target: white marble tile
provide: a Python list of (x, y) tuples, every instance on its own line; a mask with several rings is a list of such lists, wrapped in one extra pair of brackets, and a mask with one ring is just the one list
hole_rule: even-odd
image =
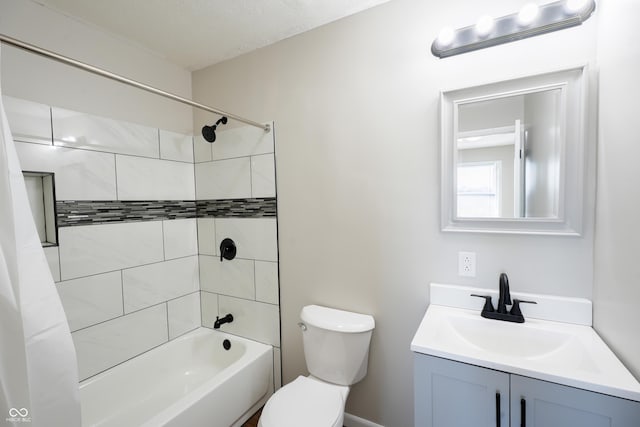
[(52, 111), (54, 144), (71, 147), (115, 153), (126, 154), (155, 158), (159, 158), (159, 146), (158, 129), (140, 125), (58, 108), (53, 107)]
[(274, 138), (273, 123), (270, 133), (263, 130), (252, 126), (245, 126), (234, 128), (220, 130), (217, 134), (216, 142), (212, 145), (213, 160), (241, 157), (259, 154), (274, 153)]
[(8, 120), (10, 129), (14, 140), (48, 145), (52, 145), (51, 115), (51, 111), (49, 106), (17, 98), (2, 96), (3, 103)]
[(164, 248), (165, 252), (165, 260), (194, 255), (198, 255), (198, 240), (197, 221), (194, 217), (193, 219), (185, 219), (167, 220), (163, 221)]
[(219, 257), (213, 256), (201, 255), (199, 259), (200, 261), (200, 271), (201, 289), (215, 293), (233, 296), (249, 299), (255, 299), (254, 270), (253, 260), (245, 260), (237, 258), (231, 261), (225, 260), (221, 263)]
[(201, 291), (201, 306), (202, 326), (212, 328), (217, 316), (219, 315), (218, 310), (218, 295), (204, 291)]
[(121, 271), (116, 271), (108, 273), (90, 276), (72, 280), (60, 282), (57, 287), (71, 331), (73, 331), (93, 325), (123, 315)]
[(221, 330), (227, 332), (279, 347), (280, 343), (279, 320), (279, 307), (274, 305), (227, 296), (219, 295), (219, 312), (221, 316), (231, 313), (234, 317), (234, 321), (230, 323), (222, 325)]
[(56, 200), (116, 200), (115, 160), (114, 155), (83, 150), (71, 149), (59, 147), (17, 142), (16, 147), (22, 170), (38, 172), (54, 172)]
[(198, 260), (197, 255), (123, 270), (123, 292), (125, 313), (129, 313), (152, 305), (188, 294), (199, 290), (199, 283)]
[(201, 317), (200, 292), (196, 292), (167, 302), (168, 304), (169, 339), (175, 338), (189, 331), (201, 326)]
[(275, 172), (274, 154), (265, 154), (267, 155), (253, 156), (251, 158), (251, 168), (252, 190), (252, 197), (275, 197), (276, 193)]
[(198, 246), (199, 248), (198, 253), (204, 255), (216, 255), (218, 252), (215, 243), (216, 243), (215, 236), (215, 222), (214, 218), (197, 218), (198, 236)]
[(191, 200), (195, 199), (194, 184), (194, 175), (193, 164), (171, 161), (120, 155), (116, 155), (118, 200)]
[(166, 304), (162, 304), (121, 317), (72, 333), (77, 355), (80, 381), (127, 360), (163, 343), (168, 342), (168, 332)]
[(274, 360), (273, 361), (274, 365), (273, 369), (274, 377), (274, 391), (276, 391), (282, 387), (281, 363), (281, 350), (277, 347), (273, 347), (273, 356)]
[(217, 199), (247, 198), (251, 197), (251, 182), (250, 159), (249, 157), (242, 158), (201, 163), (195, 164), (196, 188), (196, 198), (200, 200)]
[(59, 229), (61, 272), (61, 278), (65, 280), (161, 261), (164, 259), (163, 252), (162, 225), (161, 221), (109, 224), (69, 227), (63, 227)]
[(274, 262), (255, 261), (255, 272), (256, 300), (263, 302), (274, 304), (279, 304), (278, 268), (278, 263)]
[(201, 136), (200, 129), (198, 129), (195, 137), (194, 135), (194, 157), (195, 163), (207, 162), (212, 160), (212, 144), (208, 142)]
[(61, 279), (60, 274), (59, 247), (51, 246), (53, 247), (47, 247), (43, 248), (52, 276), (55, 282), (59, 282)]
[(176, 133), (160, 129), (159, 133), (160, 143), (160, 158), (163, 159), (194, 163), (193, 144), (193, 136)]
[(237, 257), (247, 259), (251, 259), (267, 261), (277, 261), (277, 227), (275, 218), (216, 218), (215, 222), (216, 242), (216, 247), (219, 247), (220, 242), (225, 238), (229, 237), (234, 241), (237, 247)]

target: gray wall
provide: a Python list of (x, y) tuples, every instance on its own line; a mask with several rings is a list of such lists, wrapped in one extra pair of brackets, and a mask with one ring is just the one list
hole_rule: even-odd
[(465, 131), (480, 130), (489, 128), (513, 126), (516, 119), (523, 120), (524, 115), (524, 95), (519, 96), (513, 96), (491, 100), (461, 105), (458, 110), (459, 116), (459, 131), (463, 132)]
[(640, 110), (640, 56), (638, 48), (625, 43), (640, 38), (640, 28), (636, 22), (640, 12), (640, 3), (634, 0), (607, 1), (598, 3), (599, 34), (598, 53), (600, 77), (599, 106), (598, 174), (595, 251), (594, 298), (594, 320), (596, 330), (613, 348), (638, 379), (640, 379), (640, 264), (637, 260), (640, 249), (640, 229), (637, 224), (640, 205), (640, 192), (637, 186), (640, 181), (640, 171), (638, 164), (640, 157), (640, 146), (637, 129), (637, 117)]
[[(397, 0), (192, 74), (195, 100), (215, 104), (259, 121), (274, 120), (278, 127), (276, 144), (282, 333), (283, 380), (287, 382), (306, 372), (298, 320), (301, 306), (312, 303), (372, 314), (376, 319), (367, 378), (352, 388), (346, 411), (389, 427), (405, 427), (413, 424), (413, 369), (409, 344), (428, 303), (428, 282), (445, 282), (496, 288), (500, 271), (509, 272), (513, 290), (592, 298), (593, 196), (587, 196), (585, 235), (579, 238), (526, 236), (453, 234), (440, 232), (439, 203), (439, 92), (577, 65), (595, 60), (596, 20), (592, 19), (579, 27), (443, 60), (430, 56), (429, 46), (443, 25), (466, 26), (486, 12), (498, 17), (518, 10), (525, 0), (426, 2), (422, 0)], [(457, 276), (458, 251), (476, 251), (478, 276), (467, 280)], [(200, 125), (205, 117), (196, 113), (195, 124)]]
[(549, 91), (540, 93), (528, 94), (525, 98), (525, 113), (523, 123), (528, 127), (529, 137), (525, 162), (525, 217), (553, 217), (558, 215), (559, 181), (560, 153), (558, 115), (560, 96), (558, 91)]
[[(3, 44), (2, 49), (2, 82), (3, 94), (69, 109), (170, 130), (185, 134), (192, 134), (192, 113), (191, 108), (142, 91)], [(191, 95), (191, 73), (122, 38), (46, 8), (30, 0), (1, 0), (0, 5), (0, 29), (2, 33), (73, 58), (186, 97)]]

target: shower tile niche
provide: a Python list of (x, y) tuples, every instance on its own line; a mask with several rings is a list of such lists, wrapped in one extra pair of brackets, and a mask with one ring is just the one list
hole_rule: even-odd
[(56, 221), (55, 189), (54, 178), (54, 174), (42, 172), (29, 172), (23, 171), (23, 175), (30, 206), (40, 241), (44, 247), (57, 245), (58, 241), (58, 233)]

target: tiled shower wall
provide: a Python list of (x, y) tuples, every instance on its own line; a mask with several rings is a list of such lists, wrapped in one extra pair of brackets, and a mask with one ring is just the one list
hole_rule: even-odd
[[(80, 378), (85, 379), (193, 329), (201, 325), (197, 230), (192, 137), (147, 127), (111, 120), (16, 99), (3, 97), (23, 171), (54, 172), (57, 204), (72, 206), (66, 214), (67, 224), (85, 221), (83, 226), (63, 226), (58, 229), (59, 245), (45, 250), (71, 329), (78, 356)], [(130, 207), (140, 201), (163, 201), (146, 210), (146, 214), (128, 218), (136, 222), (121, 222), (122, 217), (110, 215), (106, 205), (112, 205), (114, 200)], [(178, 206), (183, 215), (166, 215), (163, 209), (168, 205)], [(82, 204), (89, 209), (81, 212), (72, 208)], [(190, 203), (193, 208), (191, 213), (182, 208)]]
[[(23, 170), (55, 173), (59, 247), (44, 248), (71, 328), (78, 355), (81, 380), (87, 378), (131, 358), (201, 325), (211, 328), (216, 316), (232, 312), (235, 322), (222, 326), (224, 331), (273, 345), (275, 387), (280, 385), (280, 343), (274, 135), (249, 126), (218, 132), (217, 142), (212, 145), (202, 139), (138, 125), (106, 119), (8, 97), (3, 97)], [(220, 262), (218, 244), (227, 236), (235, 240), (238, 250), (235, 260)]]
[[(201, 137), (194, 137), (196, 193), (198, 208), (199, 257), (203, 326), (211, 328), (216, 316), (223, 316), (230, 312), (234, 317), (233, 323), (222, 325), (221, 330), (272, 345), (274, 349), (274, 366), (275, 388), (280, 387), (280, 325), (276, 207), (275, 161), (274, 156), (274, 130), (267, 133), (251, 126), (219, 131), (215, 144), (206, 143)], [(233, 239), (237, 248), (236, 259), (220, 261), (220, 242), (227, 237)]]

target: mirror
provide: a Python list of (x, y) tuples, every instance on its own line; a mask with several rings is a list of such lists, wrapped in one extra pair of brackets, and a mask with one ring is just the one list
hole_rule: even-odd
[(585, 67), (452, 91), (442, 92), (442, 223), (444, 231), (480, 231), (540, 233), (545, 234), (581, 234), (584, 157), (584, 99)]

